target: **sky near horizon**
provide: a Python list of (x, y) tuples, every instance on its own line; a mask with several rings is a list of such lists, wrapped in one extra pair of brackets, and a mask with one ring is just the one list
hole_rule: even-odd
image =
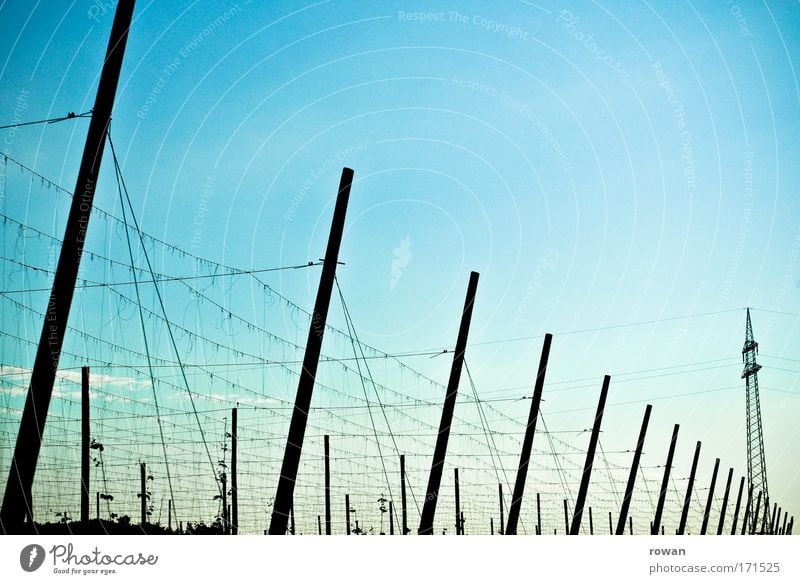
[[(111, 133), (153, 270), (164, 275), (201, 275), (230, 267), (247, 270), (302, 264), (322, 258), (342, 166), (356, 170), (337, 277), (360, 341), (399, 358), (368, 361), (383, 390), (364, 386), (355, 361), (323, 365), (313, 402), (330, 408), (311, 417), (341, 448), (343, 485), (372, 505), (385, 484), (381, 453), (395, 476), (396, 446), (413, 456), (417, 495), (424, 490), (438, 415), (443, 391), (421, 376), (446, 384), (451, 357), (426, 354), (453, 347), (470, 270), (481, 273), (466, 359), (477, 396), (492, 410), (477, 410), (467, 374), (461, 377), (460, 430), (445, 472), (460, 464), (475, 532), (487, 530), (499, 482), (513, 485), (519, 445), (544, 332), (555, 333), (542, 410), (556, 444), (536, 434), (543, 465), (527, 483), (552, 497), (552, 526), (561, 530), (559, 500), (577, 492), (573, 466), (580, 467), (603, 374), (613, 375), (602, 438), (611, 462), (596, 473), (597, 505), (616, 506), (614, 481), (623, 482), (646, 402), (654, 406), (645, 454), (643, 483), (657, 489), (673, 423), (681, 425), (673, 487), (682, 494), (696, 440), (703, 441), (700, 478), (706, 488), (715, 456), (738, 477), (746, 472), (744, 382), (740, 379), (746, 305), (750, 306), (763, 369), (759, 374), (771, 495), (792, 512), (800, 510), (799, 431), (800, 198), (798, 161), (800, 9), (796, 3), (734, 2), (396, 2), (140, 2), (136, 7), (115, 104)], [(273, 494), (287, 419), (274, 413), (293, 400), (308, 321), (320, 268), (310, 268), (161, 285), (183, 362), (204, 365), (279, 359), (284, 367), (250, 365), (189, 372), (219, 447), (225, 409), (237, 403), (274, 410), (266, 420), (257, 409), (244, 415), (253, 430), (247, 496), (266, 509)], [(68, 191), (73, 189), (88, 121), (80, 120), (2, 130), (3, 285), (2, 304), (3, 428), (0, 463), (4, 481), (44, 307), (53, 267), (70, 197), (16, 165), (17, 160)], [(0, 2), (0, 126), (91, 110), (113, 16), (113, 2)], [(90, 362), (108, 389), (105, 415), (121, 421), (103, 429), (110, 461), (134, 476), (138, 459), (163, 463), (139, 318), (133, 287), (83, 289), (76, 294), (62, 369)], [(132, 275), (111, 155), (106, 151), (90, 231), (80, 277), (99, 282), (127, 282)], [(77, 428), (74, 379), (62, 381), (50, 411), (65, 418), (52, 429), (51, 472), (38, 491), (43, 507), (76, 503), (73, 458), (59, 467)], [(163, 428), (176, 475), (211, 493), (209, 463), (192, 417)], [(172, 363), (175, 358), (152, 286), (143, 288), (145, 328), (152, 354)], [(303, 525), (313, 531), (319, 507), (318, 459), (308, 458)], [(189, 412), (182, 380), (175, 370), (158, 374), (163, 406)], [(334, 358), (353, 357), (346, 335), (330, 335), (322, 352)], [(386, 418), (362, 408), (377, 395), (385, 403), (406, 403)], [(209, 522), (214, 502), (195, 503), (186, 495), (182, 506)], [(335, 291), (329, 323), (346, 332), (345, 314)], [(452, 501), (442, 499), (436, 530), (446, 527)], [(653, 494), (642, 487), (635, 504), (649, 510)], [(246, 517), (251, 533), (263, 530), (263, 515)], [(135, 268), (147, 269), (141, 247), (133, 246)], [(566, 457), (572, 476), (559, 470), (556, 455)], [(120, 512), (125, 512), (125, 489), (116, 485)], [(375, 505), (363, 512), (378, 529)], [(312, 452), (324, 433), (310, 430)]]

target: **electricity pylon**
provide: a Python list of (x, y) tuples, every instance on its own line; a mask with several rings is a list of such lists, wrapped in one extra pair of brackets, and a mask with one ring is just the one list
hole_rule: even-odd
[[(748, 473), (748, 480), (754, 496), (760, 492), (764, 503), (764, 525), (770, 525), (770, 510), (762, 422), (757, 373), (762, 367), (756, 362), (756, 356), (758, 352), (758, 344), (754, 341), (749, 308), (747, 312), (745, 343), (742, 350), (744, 369), (741, 377), (746, 380), (747, 451)], [(751, 533), (759, 533), (759, 526), (754, 523), (754, 518), (759, 516), (759, 512), (753, 512), (750, 517), (751, 524), (750, 529)]]

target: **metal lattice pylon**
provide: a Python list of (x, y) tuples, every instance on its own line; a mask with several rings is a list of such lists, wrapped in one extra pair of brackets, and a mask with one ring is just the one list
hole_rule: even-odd
[[(770, 513), (767, 474), (757, 372), (762, 368), (756, 361), (756, 356), (758, 352), (758, 344), (754, 341), (749, 308), (747, 312), (745, 343), (742, 350), (744, 369), (741, 377), (746, 380), (747, 451), (748, 479), (753, 495), (762, 494), (761, 499), (764, 503), (763, 525), (770, 525)], [(755, 523), (759, 513), (752, 513), (750, 519), (749, 532), (754, 533), (759, 533), (759, 526)]]

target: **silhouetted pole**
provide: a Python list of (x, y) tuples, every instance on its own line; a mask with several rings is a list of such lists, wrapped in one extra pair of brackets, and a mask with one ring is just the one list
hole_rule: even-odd
[(722, 503), (719, 522), (717, 531), (717, 535), (721, 535), (723, 531), (729, 495), (733, 472), (733, 468), (730, 468), (727, 480)]
[(293, 503), (290, 509), (290, 535), (296, 535), (295, 515)]
[(325, 531), (326, 535), (332, 535), (331, 524), (331, 512), (330, 489), (330, 463), (329, 440), (329, 436), (324, 434), (324, 461), (325, 483)]
[[(770, 534), (774, 534), (775, 519), (776, 515), (777, 503), (773, 503), (773, 509), (769, 524), (769, 532)], [(778, 512), (779, 514), (779, 509)]]
[(89, 498), (90, 476), (90, 406), (89, 367), (85, 366), (81, 368), (82, 387), (81, 396), (81, 407), (82, 411), (81, 424), (82, 443), (81, 448), (81, 522), (85, 524), (89, 522)]
[(172, 499), (168, 499), (168, 530), (171, 531), (172, 529)]
[(322, 535), (322, 528), (321, 515), (318, 515), (318, 535)]
[(694, 455), (687, 488), (677, 535), (684, 535), (687, 521), (692, 494), (701, 447), (701, 443), (699, 440), (696, 445), (696, 449)]
[(741, 477), (733, 519), (732, 527), (731, 531), (731, 535), (736, 535), (737, 526), (738, 522), (738, 518), (741, 506), (741, 502), (744, 488), (745, 478)]
[(494, 529), (493, 518), (490, 517), (490, 535), (494, 535)]
[(516, 535), (518, 523), (533, 443), (540, 405), (552, 338), (552, 334), (545, 334), (533, 395), (531, 399), (531, 405), (520, 456), (520, 460), (506, 526), (505, 533), (509, 535)]
[(629, 534), (632, 535), (633, 535), (633, 531), (632, 516), (630, 516), (629, 519)]
[(565, 530), (565, 534), (569, 535), (570, 533), (570, 527), (568, 509), (568, 500), (564, 498), (563, 503), (564, 508)]
[(100, 520), (100, 493), (96, 491), (96, 519)]
[(228, 535), (230, 529), (229, 520), (227, 490), (227, 473), (223, 471), (220, 475), (222, 490), (222, 524), (223, 534)]
[(437, 439), (418, 533), (422, 535), (428, 535), (433, 533), (433, 524), (443, 468), (456, 400), (461, 371), (463, 365), (464, 357), (479, 275), (477, 272), (471, 272), (457, 340)]
[(659, 497), (653, 522), (653, 526), (651, 531), (651, 535), (657, 535), (661, 524), (662, 517), (669, 481), (679, 430), (679, 424), (674, 425), (664, 471), (662, 481), (659, 493)]
[(394, 515), (393, 502), (389, 500), (389, 535), (394, 535)]
[(465, 523), (463, 510), (460, 514), (460, 529), (461, 535), (465, 535), (465, 527), (464, 529)]
[(588, 509), (589, 513), (589, 521), (590, 531), (590, 535), (593, 535), (593, 520), (592, 513), (592, 509), (591, 505)]
[(706, 505), (703, 517), (701, 531), (700, 535), (706, 535), (712, 505), (715, 486), (719, 467), (720, 460), (718, 457), (715, 462)]
[(454, 478), (455, 500), (456, 533), (456, 535), (461, 535), (460, 520), (461, 513), (460, 508), (460, 496), (459, 481), (458, 468), (454, 468)]
[(503, 535), (505, 530), (504, 521), (504, 507), (503, 490), (502, 483), (498, 483), (499, 502), (500, 520), (500, 535)]
[(617, 534), (620, 535), (624, 533), (624, 529), (628, 514), (632, 495), (638, 470), (644, 442), (652, 409), (652, 407), (649, 403), (646, 408), (631, 467), (624, 497), (620, 511), (620, 515), (618, 519)]
[(538, 535), (542, 535), (541, 509), (540, 495), (541, 494), (537, 492), (537, 521)]
[(750, 524), (749, 521), (751, 512), (753, 484), (748, 486), (748, 493), (745, 511), (742, 525), (741, 536), (746, 534)]
[(788, 511), (785, 511), (784, 513), (783, 526), (782, 524), (781, 534), (784, 535), (786, 534), (787, 521), (788, 517)]
[(349, 494), (345, 494), (346, 516), (346, 536), (351, 534), (350, 524), (351, 526), (350, 515), (350, 499)]
[(65, 231), (30, 381), (0, 512), (0, 532), (8, 532), (22, 525), (26, 517), (33, 523), (31, 493), (42, 439), (65, 333), (100, 169), (107, 133), (134, 6), (134, 0), (119, 0), (117, 6), (98, 87)]
[(788, 528), (787, 529), (787, 535), (791, 535), (793, 530), (794, 517), (792, 516), (790, 519)]
[(409, 531), (407, 520), (407, 509), (406, 486), (405, 459), (405, 455), (400, 455), (401, 492), (401, 503), (402, 535), (407, 535)]
[(761, 503), (762, 493), (760, 490), (757, 497), (757, 502), (754, 510), (753, 519), (751, 530), (751, 535), (756, 533)]
[(142, 462), (140, 465), (140, 484), (141, 514), (141, 525), (144, 526), (147, 524), (147, 500), (146, 477), (146, 464)]
[(608, 514), (609, 522), (609, 531), (610, 535), (614, 535), (613, 525), (612, 518), (612, 514), (609, 510)]
[(581, 522), (583, 510), (588, 491), (592, 471), (593, 461), (600, 430), (610, 380), (610, 376), (606, 375), (603, 381), (600, 397), (592, 430), (583, 473), (574, 511), (572, 525), (571, 529), (566, 532), (571, 535), (578, 535), (580, 531)]
[(238, 446), (238, 408), (232, 408), (232, 416), (231, 443), (232, 447), (231, 454), (231, 531), (233, 535), (238, 535), (238, 493), (237, 470)]
[(312, 314), (302, 369), (300, 375), (294, 408), (291, 420), (272, 513), (269, 535), (285, 535), (297, 475), (312, 397), (333, 286), (351, 186), (353, 179), (353, 169), (344, 168), (342, 173), (314, 309)]
[(769, 501), (765, 495), (764, 504), (764, 512), (763, 516), (761, 529), (760, 534), (765, 534), (768, 525), (769, 507)]

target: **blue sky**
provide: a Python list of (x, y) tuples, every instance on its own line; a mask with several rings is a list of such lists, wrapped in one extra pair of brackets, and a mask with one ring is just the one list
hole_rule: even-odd
[[(304, 263), (323, 254), (341, 166), (356, 169), (338, 277), (361, 341), (391, 354), (452, 347), (470, 269), (481, 273), (467, 359), (479, 396), (510, 399), (488, 418), (493, 431), (512, 433), (499, 448), (518, 453), (519, 423), (527, 417), (528, 401), (516, 401), (532, 383), (543, 332), (556, 333), (548, 378), (554, 385), (595, 378), (595, 388), (544, 394), (552, 432), (588, 428), (603, 373), (613, 375), (609, 408), (603, 437), (624, 473), (646, 401), (656, 400), (645, 458), (656, 487), (673, 423), (682, 423), (676, 475), (686, 477), (695, 440), (704, 440), (704, 487), (716, 455), (740, 474), (745, 468), (744, 392), (739, 356), (747, 305), (764, 356), (761, 384), (771, 491), (793, 510), (800, 504), (800, 481), (793, 470), (800, 448), (794, 422), (799, 408), (797, 382), (800, 236), (796, 131), (799, 118), (797, 6), (756, 3), (505, 2), (491, 7), (479, 2), (283, 3), (138, 2), (114, 111), (112, 134), (142, 230), (183, 250), (224, 265), (250, 270)], [(58, 7), (8, 1), (0, 5), (0, 91), (4, 124), (90, 110), (113, 15), (110, 3), (86, 1)], [(178, 335), (184, 361), (192, 363), (240, 362), (246, 355), (288, 361), (303, 353), (268, 340), (267, 331), (302, 346), (308, 321), (250, 277), (198, 284), (209, 299), (199, 300), (179, 284), (163, 285), (169, 318), (219, 344)], [(73, 354), (122, 365), (142, 362), (140, 355), (110, 353), (110, 341), (142, 351), (138, 311), (105, 288), (76, 294), (72, 325), (103, 340), (67, 340)], [(80, 121), (2, 131), (4, 152), (69, 190), (73, 186), (88, 123)], [(3, 214), (60, 238), (68, 200), (8, 162), (3, 174)], [(239, 385), (214, 390), (214, 381), (200, 372), (192, 381), (208, 408), (244, 403), (243, 386), (261, 395), (293, 400), (296, 375), (255, 366), (222, 373)], [(95, 215), (86, 247), (122, 263), (84, 262), (83, 277), (96, 281), (129, 281), (127, 246), (119, 223)], [(473, 489), (475, 531), (487, 529), (493, 467), (484, 439), (475, 446), (460, 440), (449, 463), (469, 469), (468, 452), (482, 450)], [(3, 224), (4, 257), (42, 268), (52, 264), (54, 242), (22, 236), (16, 223)], [(265, 274), (261, 279), (301, 308), (311, 309), (320, 271), (312, 268)], [(314, 402), (333, 405), (364, 398), (359, 378), (330, 366), (320, 373), (340, 394), (317, 390)], [(383, 384), (415, 398), (439, 401), (442, 389), (417, 387), (395, 361), (375, 367)], [(156, 272), (179, 275), (206, 273), (209, 268), (151, 241), (149, 252)], [(35, 314), (12, 303), (3, 295), (3, 332), (36, 341), (41, 325)], [(398, 414), (391, 428), (414, 458), (422, 491), (433, 440), (412, 442), (413, 422)], [(3, 261), (3, 290), (48, 286), (49, 275)], [(115, 412), (153, 412), (148, 375), (129, 370), (101, 372), (131, 378), (142, 402), (109, 404)], [(121, 214), (110, 156), (105, 161), (96, 204), (117, 216)], [(447, 380), (448, 356), (404, 358), (405, 364), (443, 384)], [(2, 364), (30, 368), (34, 349), (5, 334)], [(174, 360), (162, 320), (150, 315), (145, 324), (155, 355)], [(343, 435), (364, 431), (321, 423), (353, 451), (376, 457), (375, 446)], [(355, 468), (378, 486), (341, 485), (370, 499), (383, 479), (366, 468)], [(280, 423), (273, 443), (255, 442), (254, 455), (280, 458)], [(567, 335), (558, 333), (676, 317), (692, 318)], [(209, 466), (188, 416), (185, 430), (195, 443), (189, 460)], [(164, 457), (136, 443), (118, 461)], [(324, 350), (330, 356), (352, 356), (352, 346), (331, 337)], [(251, 478), (270, 498), (275, 476), (253, 470)], [(41, 312), (47, 295), (33, 292), (13, 298)], [(223, 316), (219, 304), (260, 327), (256, 331)], [(309, 471), (307, 498), (318, 506), (318, 479)], [(482, 424), (473, 404), (464, 404), (464, 423)], [(330, 322), (345, 328), (341, 305), (333, 302)], [(587, 434), (568, 434), (570, 445), (585, 449)], [(152, 289), (142, 289), (148, 308), (159, 312)], [(186, 395), (163, 392), (186, 412)], [(3, 435), (5, 469), (14, 432)], [(6, 407), (20, 407), (22, 398), (9, 390)], [(313, 530), (316, 512), (309, 501), (305, 522)], [(43, 498), (74, 500), (74, 492), (67, 490)], [(426, 408), (426, 421), (438, 423), (438, 408)], [(62, 367), (83, 364), (78, 356), (62, 360)], [(121, 429), (106, 428), (109, 443)], [(137, 247), (136, 268), (146, 267)], [(253, 411), (253, 424), (268, 424)], [(545, 486), (553, 470), (541, 470)], [(258, 533), (262, 518), (247, 527)], [(381, 400), (400, 399), (386, 390)]]

